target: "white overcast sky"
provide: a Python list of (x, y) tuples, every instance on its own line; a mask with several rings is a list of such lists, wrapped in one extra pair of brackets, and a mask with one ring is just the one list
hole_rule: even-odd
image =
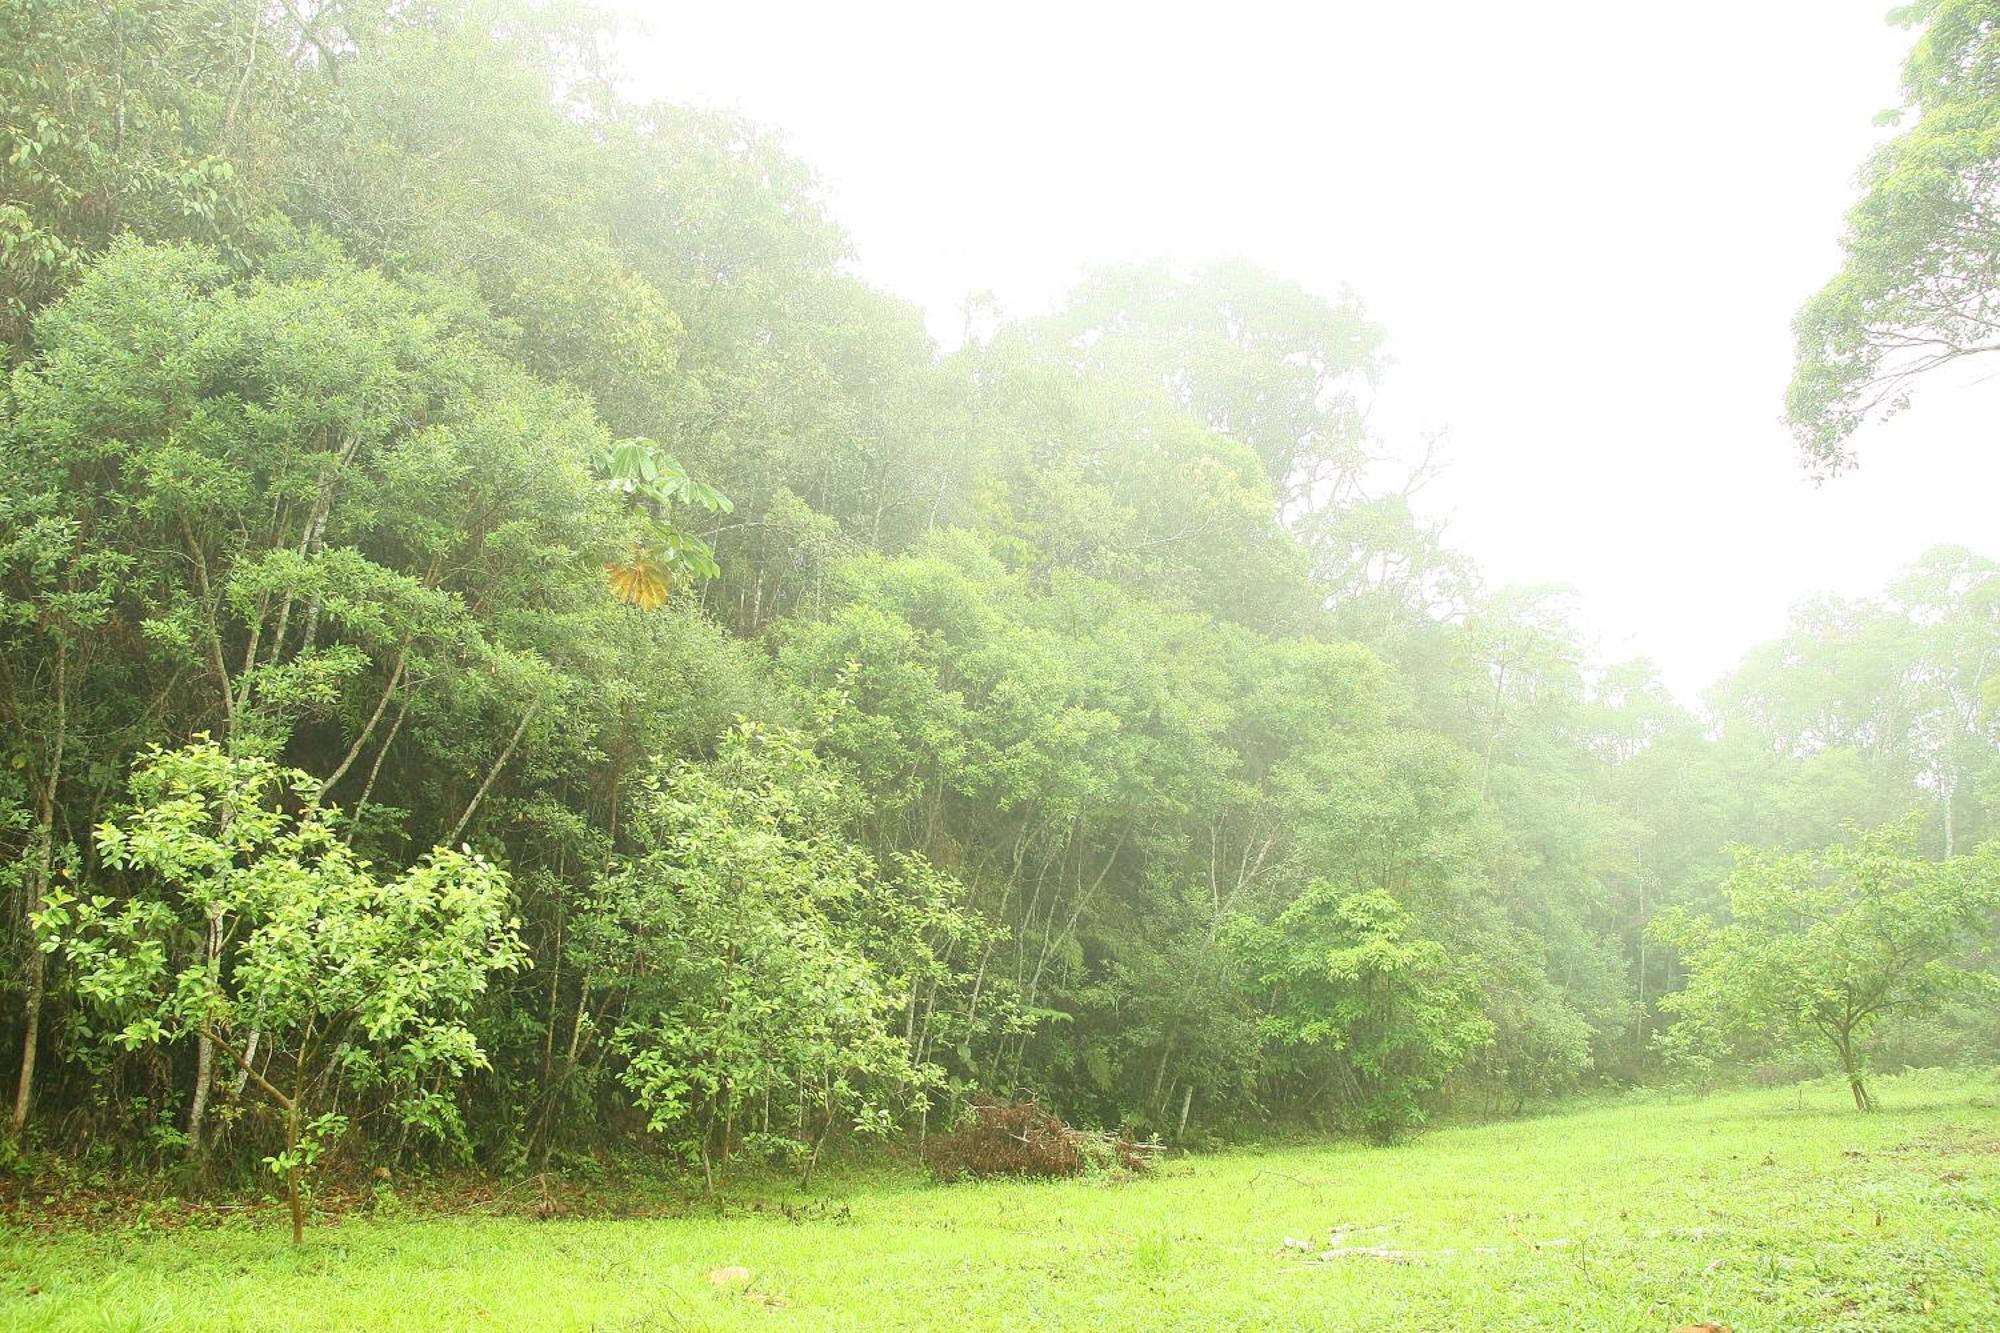
[(2000, 387), (1976, 375), (1924, 388), (1909, 414), (1860, 438), (1863, 468), (1823, 487), (1806, 480), (1780, 421), (1792, 313), (1837, 266), (1837, 236), (1878, 112), (1893, 105), (1908, 34), (1882, 21), (1889, 0), (1687, 0), (1670, 6), (1602, 0), (1158, 4), (663, 4), (621, 0), (634, 21), (617, 53), (632, 94), (738, 110), (775, 129), (819, 172), (869, 280), (924, 306), (940, 339), (953, 340), (966, 295), (990, 290), (1011, 316), (1045, 311), (1088, 265), (1126, 259), (1249, 258), (1323, 293), (1351, 286), (1388, 330), (1393, 367), (1375, 422), (1394, 439), (1448, 429), (1450, 473), (1424, 496), (1493, 583), (1570, 584), (1600, 657), (1650, 656), (1689, 701), (1811, 592), (1868, 593), (1932, 544), (1951, 541), (2000, 556), (2000, 454), (1991, 436)]

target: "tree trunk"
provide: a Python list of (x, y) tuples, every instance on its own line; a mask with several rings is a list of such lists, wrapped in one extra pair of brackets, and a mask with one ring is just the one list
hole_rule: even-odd
[(212, 1042), (205, 1035), (197, 1036), (196, 1061), (197, 1065), (189, 1112), (188, 1127), (189, 1142), (187, 1155), (198, 1162), (204, 1154), (204, 1123), (212, 1078), (213, 1056)]
[[(197, 1035), (197, 1066), (189, 1113), (188, 1129), (190, 1157), (198, 1161), (204, 1154), (204, 1126), (212, 1079), (214, 1051), (213, 1042), (205, 1027)], [(206, 939), (206, 956), (211, 975), (219, 967), (222, 939), (221, 917), (219, 912), (209, 915)]]
[[(52, 879), (55, 806), (66, 743), (68, 670), (67, 638), (58, 636), (54, 663), (55, 705), (55, 734), (51, 748), (49, 767), (40, 792), (35, 862), (28, 882), (25, 909), (30, 914), (39, 911)], [(39, 1024), (46, 991), (47, 957), (31, 928), (27, 934), (30, 949), (24, 1011), (23, 1043), (12, 1122), (13, 1135), (18, 1139), (23, 1134), (32, 1104), (39, 1042)]]
[(444, 843), (448, 847), (458, 844), (461, 836), (479, 808), (496, 778), (507, 763), (542, 704), (545, 696), (538, 696), (528, 707), (493, 765)]
[(25, 1027), (15, 1102), (12, 1117), (12, 1131), (17, 1138), (23, 1133), (32, 1103), (38, 1049), (39, 1021), (45, 989), (46, 969), (46, 955), (32, 941), (24, 1009)]
[(292, 1222), (292, 1237), (295, 1245), (302, 1243), (304, 1228), (304, 1211), (300, 1189), (298, 1156), (299, 1142), (299, 1111), (296, 1101), (287, 1111), (286, 1132), (289, 1163), (286, 1175), (287, 1200)]
[(1875, 1105), (1872, 1096), (1866, 1088), (1862, 1073), (1857, 1064), (1850, 1035), (1843, 1032), (1836, 1042), (1843, 1066), (1857, 1110), (1865, 1113), (1874, 1111)]
[(288, 1202), (291, 1214), (294, 1245), (302, 1243), (305, 1221), (305, 1208), (302, 1197), (300, 1174), (302, 1169), (299, 1153), (300, 1126), (303, 1118), (304, 1096), (308, 1082), (307, 1073), (314, 1025), (309, 1019), (301, 1035), (293, 1077), (293, 1091), (283, 1104), (286, 1115), (288, 1167), (286, 1178)]
[(824, 1146), (828, 1139), (836, 1118), (833, 1110), (830, 1106), (818, 1134), (815, 1137), (803, 1170), (800, 1186), (802, 1191), (810, 1191)]

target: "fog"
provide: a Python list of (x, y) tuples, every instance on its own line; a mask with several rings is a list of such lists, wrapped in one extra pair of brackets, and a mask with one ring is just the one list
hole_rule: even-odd
[(1388, 330), (1394, 365), (1372, 416), (1378, 434), (1402, 449), (1443, 430), (1449, 470), (1422, 498), (1494, 583), (1568, 584), (1601, 657), (1647, 655), (1688, 700), (1812, 592), (1866, 593), (1937, 542), (1989, 545), (2000, 466), (1987, 423), (2000, 398), (1976, 373), (1923, 384), (1911, 412), (1856, 439), (1863, 471), (1821, 486), (1807, 479), (1780, 420), (1793, 312), (1836, 268), (1841, 217), (1895, 86), (1907, 34), (1883, 22), (1881, 0), (1769, 0), (1640, 7), (1577, 3), (1184, 7), (1028, 4), (1005, 7), (743, 5), (668, 9), (625, 0), (633, 25), (618, 50), (630, 92), (739, 110), (782, 133), (820, 173), (867, 278), (921, 305), (942, 344), (959, 339), (964, 298), (986, 291), (1012, 316), (1043, 311), (1092, 263), (1247, 257), (1324, 293), (1351, 286)]

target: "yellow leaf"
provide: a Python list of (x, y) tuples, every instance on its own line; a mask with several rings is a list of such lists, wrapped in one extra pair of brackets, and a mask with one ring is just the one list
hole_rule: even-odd
[(622, 601), (646, 611), (656, 610), (667, 602), (670, 584), (669, 575), (664, 565), (644, 550), (635, 550), (629, 562), (609, 562), (605, 567), (611, 590)]

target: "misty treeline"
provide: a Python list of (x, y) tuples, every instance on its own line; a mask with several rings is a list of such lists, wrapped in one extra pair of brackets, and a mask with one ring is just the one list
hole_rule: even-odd
[[(1243, 265), (1103, 270), (1034, 321), (970, 308), (965, 346), (941, 355), (915, 309), (860, 282), (808, 171), (752, 124), (613, 94), (588, 13), (470, 3), (10, 0), (0, 6), (0, 329), (13, 361), (0, 422), (0, 873), (13, 1123), (35, 1142), (124, 1162), (303, 1172), (319, 1158), (522, 1167), (639, 1150), (717, 1171), (741, 1153), (811, 1168), (826, 1145), (937, 1132), (977, 1093), (1035, 1095), (1071, 1118), (1189, 1141), (1293, 1125), (1391, 1132), (1443, 1107), (1499, 1111), (1592, 1083), (1660, 1077), (1682, 954), (1742, 880), (1730, 847), (1803, 854), (1872, 827), (1880, 855), (1957, 865), (1995, 831), (2000, 736), (1985, 684), (2000, 671), (2000, 568), (1964, 550), (1934, 550), (1876, 599), (1814, 603), (1691, 713), (1643, 662), (1593, 666), (1553, 592), (1490, 589), (1410, 503), (1428, 474), (1367, 426), (1385, 338), (1361, 309)], [(2000, 1055), (1994, 1008), (1967, 992), (1872, 1032), (1874, 1059), (1925, 1063)], [(1978, 938), (1944, 928), (1921, 963), (1984, 966)]]

